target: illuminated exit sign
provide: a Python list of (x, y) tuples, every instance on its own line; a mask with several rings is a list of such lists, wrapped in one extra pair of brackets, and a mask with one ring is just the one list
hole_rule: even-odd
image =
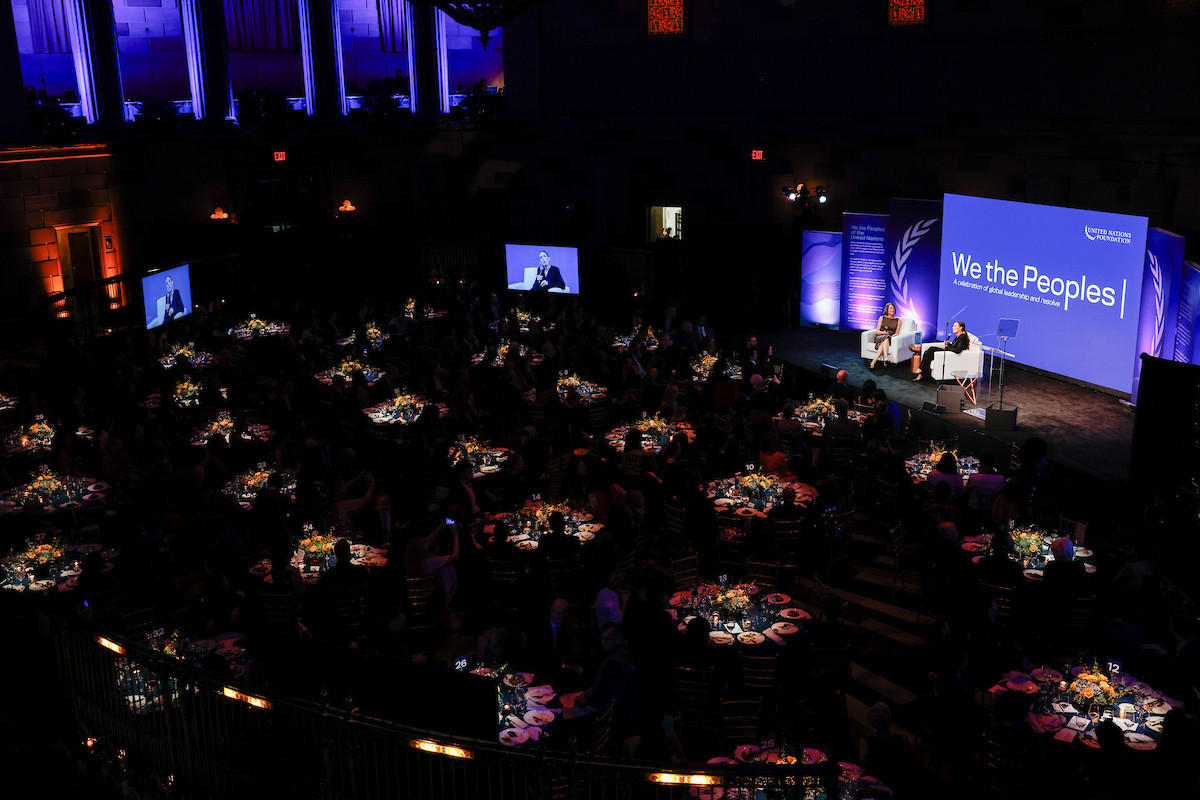
[(287, 155), (286, 151), (273, 151), (273, 160), (276, 162), (285, 162), (287, 159)]
[(764, 151), (760, 149), (751, 149), (750, 154), (751, 160), (758, 161), (763, 161), (765, 157), (764, 156)]

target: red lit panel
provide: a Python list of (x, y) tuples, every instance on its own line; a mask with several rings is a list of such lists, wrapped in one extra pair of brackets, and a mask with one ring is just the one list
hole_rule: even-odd
[(651, 35), (674, 34), (683, 34), (684, 27), (685, 0), (648, 0), (648, 31)]

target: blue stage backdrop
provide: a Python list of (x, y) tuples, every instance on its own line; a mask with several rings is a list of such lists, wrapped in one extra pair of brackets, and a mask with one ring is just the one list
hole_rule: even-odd
[(1200, 322), (1200, 265), (1189, 261), (1183, 263), (1175, 341), (1174, 360), (1194, 364), (1200, 364), (1200, 348), (1196, 345), (1200, 338), (1197, 334), (1197, 327)]
[(839, 309), (841, 297), (842, 248), (843, 232), (806, 231), (802, 232), (802, 255), (800, 285), (800, 320), (802, 325), (824, 325), (837, 328), (839, 322)]
[(995, 330), (1000, 318), (1020, 319), (1020, 333), (1009, 349), (1020, 363), (1121, 392), (1131, 390), (1146, 247), (1147, 218), (1127, 215), (946, 194), (943, 202), (942, 285), (940, 290), (938, 320), (960, 316), (971, 330), (982, 334)]
[(934, 318), (938, 307), (940, 266), (942, 202), (934, 200), (894, 198), (890, 202), (887, 228), (888, 240), (887, 300), (896, 304), (898, 316), (916, 320), (924, 342), (936, 340), (938, 320)]
[(846, 213), (843, 216), (842, 278), (841, 285), (840, 327), (847, 330), (861, 330), (875, 327), (885, 302), (887, 257), (887, 215)]
[[(1174, 358), (1185, 237), (1157, 228), (1150, 228), (1147, 235), (1136, 352), (1169, 359)], [(1142, 364), (1139, 357), (1135, 360), (1131, 400), (1136, 403)]]

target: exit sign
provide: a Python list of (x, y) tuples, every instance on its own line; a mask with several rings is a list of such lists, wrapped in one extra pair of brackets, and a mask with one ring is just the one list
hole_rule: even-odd
[(273, 160), (276, 162), (283, 162), (287, 160), (287, 155), (286, 151), (273, 151)]
[(759, 161), (764, 161), (764, 151), (760, 149), (752, 149), (750, 152), (750, 156), (752, 160)]

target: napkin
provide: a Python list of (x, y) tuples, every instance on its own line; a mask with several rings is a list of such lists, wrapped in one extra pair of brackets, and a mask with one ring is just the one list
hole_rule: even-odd
[(505, 720), (515, 728), (524, 729), (528, 728), (530, 726), (524, 720), (513, 714), (509, 714)]
[(673, 608), (668, 608), (667, 612), (673, 620), (678, 620), (677, 610)]
[(1115, 716), (1112, 720), (1122, 731), (1130, 731), (1136, 729), (1137, 723), (1129, 718), (1123, 719)]
[(1086, 730), (1090, 723), (1088, 718), (1076, 715), (1072, 717), (1072, 719), (1067, 722), (1067, 727), (1071, 728), (1077, 731), (1081, 731)]
[(767, 628), (761, 632), (769, 639), (781, 646), (786, 646), (787, 642), (781, 637), (769, 628)]
[(1076, 732), (1068, 727), (1064, 727), (1057, 732), (1054, 737), (1057, 740), (1068, 743), (1073, 741), (1076, 736)]
[(1055, 701), (1052, 705), (1056, 712), (1062, 714), (1077, 714), (1078, 710), (1074, 706), (1067, 702), (1063, 701)]

